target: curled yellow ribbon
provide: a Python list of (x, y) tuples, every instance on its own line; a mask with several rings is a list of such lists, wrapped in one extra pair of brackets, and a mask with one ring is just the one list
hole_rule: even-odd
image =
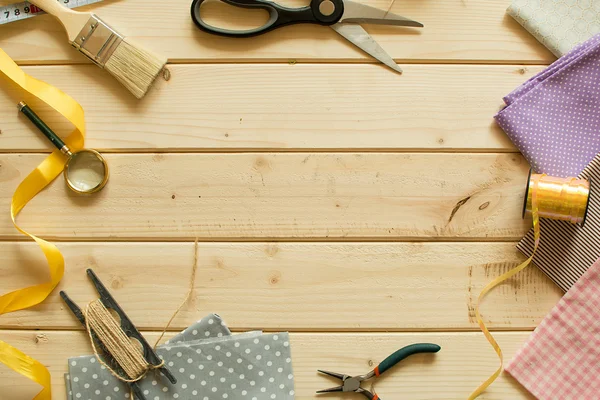
[[(11, 216), (14, 226), (23, 234), (33, 239), (42, 250), (48, 262), (50, 274), (50, 281), (13, 291), (0, 296), (0, 315), (35, 306), (45, 300), (58, 284), (64, 275), (64, 258), (56, 246), (21, 229), (16, 222), (16, 217), (29, 201), (54, 180), (64, 169), (66, 159), (59, 150), (55, 150), (23, 180), (17, 188), (13, 196), (11, 206)], [(85, 132), (84, 112), (81, 106), (72, 98), (58, 89), (28, 75), (0, 48), (0, 75), (13, 82), (32, 95), (44, 102), (67, 119), (74, 125), (75, 129), (65, 141), (74, 152), (83, 148)], [(4, 342), (0, 340), (0, 361), (18, 373), (41, 385), (43, 389), (35, 396), (34, 400), (51, 400), (51, 388), (50, 375), (44, 365)]]
[(482, 300), (490, 291), (503, 282), (512, 277), (527, 267), (531, 262), (538, 247), (540, 240), (539, 211), (538, 204), (538, 193), (539, 181), (546, 175), (537, 175), (534, 177), (533, 188), (531, 194), (532, 203), (531, 210), (533, 222), (534, 236), (534, 248), (531, 257), (516, 267), (505, 273), (492, 281), (483, 288), (478, 297), (475, 309), (477, 321), (481, 330), (490, 344), (491, 344), (498, 356), (500, 361), (500, 365), (497, 370), (472, 393), (468, 398), (468, 400), (476, 399), (480, 395), (496, 380), (503, 370), (503, 354), (499, 345), (493, 336), (487, 328), (480, 314), (480, 304)]

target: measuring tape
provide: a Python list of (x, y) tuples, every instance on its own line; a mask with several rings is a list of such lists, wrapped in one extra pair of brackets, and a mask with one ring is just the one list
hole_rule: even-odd
[[(19, 3), (0, 7), (0, 25), (30, 18), (39, 15), (46, 13), (38, 7), (26, 1)], [(96, 3), (103, 0), (56, 0), (60, 3), (69, 8), (74, 8)]]

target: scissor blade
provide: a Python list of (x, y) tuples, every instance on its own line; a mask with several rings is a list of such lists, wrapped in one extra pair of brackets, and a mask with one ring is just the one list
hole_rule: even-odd
[(344, 0), (344, 12), (339, 22), (366, 23), (371, 24), (392, 25), (412, 27), (423, 27), (423, 24), (413, 20), (376, 8), (349, 0)]
[(385, 52), (380, 46), (360, 25), (352, 23), (352, 24), (338, 23), (330, 26), (335, 31), (365, 52), (381, 62), (398, 73), (402, 73), (402, 69), (397, 65), (390, 55)]

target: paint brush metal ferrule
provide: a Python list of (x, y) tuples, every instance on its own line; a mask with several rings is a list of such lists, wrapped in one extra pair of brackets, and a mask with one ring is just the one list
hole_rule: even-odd
[(107, 61), (112, 55), (115, 50), (125, 38), (117, 32), (95, 15), (93, 13), (88, 21), (72, 43), (73, 46), (97, 65), (103, 68)]

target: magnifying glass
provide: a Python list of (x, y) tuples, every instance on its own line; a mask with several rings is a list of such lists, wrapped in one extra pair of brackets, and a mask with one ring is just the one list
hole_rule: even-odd
[(83, 149), (73, 153), (57, 134), (52, 131), (30, 107), (24, 102), (18, 103), (18, 109), (68, 158), (64, 171), (65, 180), (69, 188), (75, 192), (82, 194), (88, 194), (100, 191), (106, 185), (109, 175), (108, 164), (101, 154), (94, 150), (88, 149)]

